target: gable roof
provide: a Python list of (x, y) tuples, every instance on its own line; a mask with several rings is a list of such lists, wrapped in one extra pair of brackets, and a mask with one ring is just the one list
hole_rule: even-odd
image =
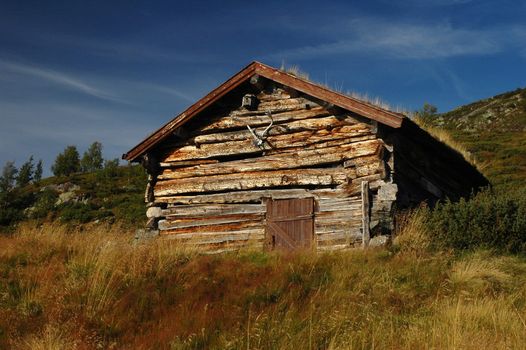
[(325, 87), (311, 82), (267, 65), (254, 61), (239, 72), (184, 111), (145, 139), (121, 157), (129, 161), (134, 161), (157, 144), (169, 136), (178, 128), (213, 104), (229, 92), (251, 78), (254, 75), (258, 75), (334, 105), (394, 128), (400, 128), (404, 115), (387, 110), (358, 99), (336, 92)]

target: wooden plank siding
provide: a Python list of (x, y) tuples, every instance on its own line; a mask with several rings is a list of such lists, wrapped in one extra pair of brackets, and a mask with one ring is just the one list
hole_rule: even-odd
[[(342, 249), (362, 245), (362, 212), (361, 183), (368, 180), (372, 191), (378, 190), (389, 176), (384, 159), (384, 142), (377, 137), (374, 124), (343, 110), (332, 110), (305, 96), (290, 96), (285, 90), (277, 88), (270, 92), (261, 92), (257, 96), (260, 103), (257, 109), (250, 111), (240, 107), (211, 118), (195, 127), (184, 140), (174, 135), (159, 146), (156, 156), (159, 167), (151, 183), (154, 204), (163, 207), (159, 228), (161, 236), (216, 251), (232, 250), (241, 247), (264, 248), (269, 218), (265, 199), (311, 199), (314, 206), (312, 243), (307, 245), (320, 250)], [(270, 112), (274, 123), (262, 147), (255, 146), (247, 124), (260, 133), (270, 122), (267, 112)]]

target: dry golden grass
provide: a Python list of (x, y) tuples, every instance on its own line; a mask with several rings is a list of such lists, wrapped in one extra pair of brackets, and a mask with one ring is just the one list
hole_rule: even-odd
[(412, 211), (399, 214), (397, 218), (397, 230), (394, 236), (394, 245), (404, 254), (408, 254), (417, 257), (427, 255), (431, 245), (431, 241), (425, 223), (426, 218), (424, 214), (425, 206)]
[(131, 232), (123, 232), (119, 227), (97, 227), (75, 232), (62, 226), (23, 227), (13, 236), (0, 236), (0, 348), (41, 349), (151, 349), (474, 349), (478, 348), (521, 349), (526, 343), (526, 260), (515, 256), (500, 256), (487, 252), (477, 252), (459, 258), (445, 253), (429, 253), (429, 244), (421, 232), (421, 217), (412, 215), (399, 232), (394, 251), (379, 250), (353, 251), (317, 255), (305, 253), (285, 255), (248, 251), (211, 256), (204, 256), (170, 241), (154, 241), (138, 244), (133, 241)]

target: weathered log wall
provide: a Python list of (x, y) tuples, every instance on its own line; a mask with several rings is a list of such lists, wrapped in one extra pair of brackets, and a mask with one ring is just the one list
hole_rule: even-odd
[[(204, 115), (202, 124), (193, 126), (191, 130), (178, 133), (157, 147), (155, 157), (157, 166), (151, 180), (147, 197), (151, 203), (163, 208), (159, 227), (161, 235), (216, 250), (235, 249), (241, 246), (263, 247), (265, 238), (265, 206), (262, 198), (297, 198), (314, 197), (316, 203), (314, 225), (316, 247), (320, 250), (338, 249), (362, 244), (362, 207), (361, 182), (367, 181), (373, 196), (371, 219), (380, 222), (390, 221), (390, 207), (378, 202), (393, 203), (391, 198), (378, 197), (378, 191), (391, 179), (388, 151), (385, 144), (376, 134), (376, 125), (370, 121), (340, 110), (334, 110), (313, 99), (288, 93), (276, 87), (272, 92), (262, 92), (257, 95), (259, 104), (254, 111), (240, 107), (220, 115)], [(261, 134), (271, 121), (267, 114), (271, 114), (273, 123), (262, 145), (256, 145), (247, 125)]]

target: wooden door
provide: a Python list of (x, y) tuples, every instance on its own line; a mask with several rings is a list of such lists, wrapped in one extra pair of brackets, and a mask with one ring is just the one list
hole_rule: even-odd
[(267, 245), (269, 249), (277, 249), (290, 250), (311, 248), (314, 236), (314, 220), (313, 216), (314, 206), (314, 202), (313, 198), (302, 198), (300, 199), (271, 199), (267, 200), (266, 224), (266, 235)]

